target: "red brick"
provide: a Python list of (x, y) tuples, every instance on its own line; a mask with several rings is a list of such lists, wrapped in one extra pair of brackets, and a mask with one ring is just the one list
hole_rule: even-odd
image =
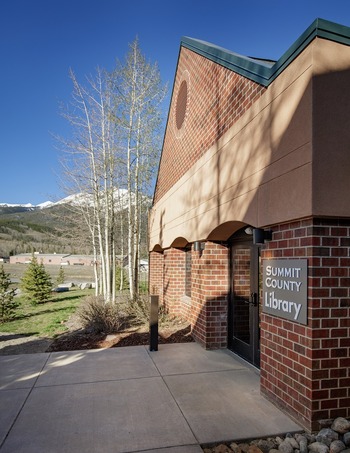
[(328, 399), (330, 400), (321, 401), (321, 410), (324, 409), (334, 409), (338, 407), (338, 401), (335, 399)]
[(330, 398), (343, 398), (347, 397), (347, 389), (343, 388), (340, 388), (336, 389), (331, 389), (330, 392)]
[[(168, 124), (174, 124), (174, 127), (168, 127), (165, 135), (163, 151), (154, 199), (158, 201), (185, 173), (238, 119), (264, 92), (265, 88), (187, 49), (182, 47), (179, 58), (177, 71), (180, 76), (175, 80), (174, 95), (169, 115)], [(184, 79), (180, 77), (186, 71), (199, 77), (190, 77), (189, 86), (191, 115), (185, 118), (184, 124), (180, 131), (176, 130), (174, 118), (178, 92), (180, 85)], [(218, 98), (217, 86), (223, 87)], [(255, 90), (250, 90), (250, 86), (254, 86)], [(203, 97), (204, 86), (206, 90)]]

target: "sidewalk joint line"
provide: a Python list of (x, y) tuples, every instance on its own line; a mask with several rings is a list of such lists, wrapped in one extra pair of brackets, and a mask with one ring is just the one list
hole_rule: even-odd
[(25, 399), (24, 399), (23, 403), (19, 409), (17, 414), (13, 421), (4, 438), (0, 445), (0, 450), (1, 450), (19, 417), (28, 399), (32, 393), (33, 390), (40, 376), (48, 361), (51, 354), (52, 353), (48, 353), (47, 357), (38, 374)]

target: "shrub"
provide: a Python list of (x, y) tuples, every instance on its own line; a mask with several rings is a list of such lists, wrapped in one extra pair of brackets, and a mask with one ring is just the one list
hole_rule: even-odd
[(145, 296), (139, 296), (134, 300), (130, 300), (127, 307), (128, 313), (130, 317), (132, 317), (137, 324), (143, 324), (149, 322), (150, 314), (150, 307), (149, 298)]
[(114, 333), (119, 331), (125, 323), (126, 319), (126, 314), (122, 312), (120, 306), (117, 304), (105, 303), (105, 302), (102, 296), (88, 296), (85, 297), (81, 307), (78, 311), (78, 315), (84, 328), (96, 333)]
[(0, 322), (6, 322), (15, 317), (15, 311), (20, 304), (14, 300), (15, 293), (15, 289), (11, 289), (10, 286), (11, 285), (10, 274), (6, 273), (2, 265), (0, 268)]
[(51, 278), (45, 269), (44, 265), (38, 263), (37, 258), (33, 255), (32, 259), (27, 269), (22, 278), (21, 283), (21, 289), (23, 290), (25, 298), (33, 305), (44, 302), (48, 301), (51, 295), (52, 285)]
[[(150, 322), (150, 300), (148, 295), (139, 295), (134, 301), (130, 301), (128, 305), (128, 313), (134, 320), (138, 324), (144, 324)], [(169, 322), (169, 321), (174, 318), (170, 316), (164, 305), (160, 305), (158, 309), (158, 321), (159, 325), (165, 324)]]

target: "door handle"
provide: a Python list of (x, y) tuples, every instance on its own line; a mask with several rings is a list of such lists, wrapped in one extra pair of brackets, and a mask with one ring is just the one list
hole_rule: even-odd
[(254, 306), (257, 306), (258, 304), (258, 297), (257, 293), (253, 292), (252, 292), (250, 296), (250, 304)]

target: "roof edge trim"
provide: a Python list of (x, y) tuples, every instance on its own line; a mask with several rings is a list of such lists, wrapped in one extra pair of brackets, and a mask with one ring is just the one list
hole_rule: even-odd
[(183, 37), (181, 41), (182, 46), (199, 54), (210, 60), (219, 64), (229, 69), (266, 87), (307, 47), (314, 38), (318, 37), (350, 46), (350, 27), (345, 26), (319, 18), (317, 18), (282, 56), (278, 61), (271, 65), (267, 63), (237, 54), (207, 42), (187, 37)]

